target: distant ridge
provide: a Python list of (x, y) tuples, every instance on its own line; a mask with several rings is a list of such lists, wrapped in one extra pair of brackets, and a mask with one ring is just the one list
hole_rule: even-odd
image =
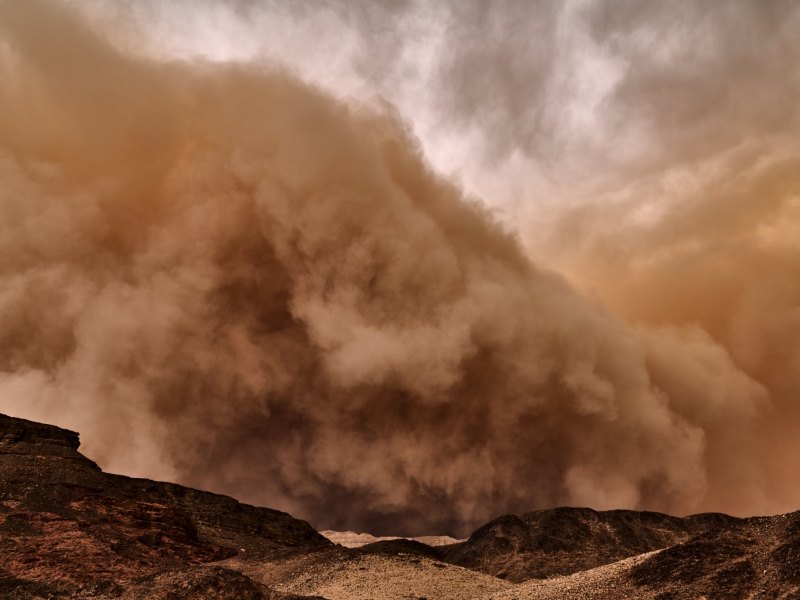
[(332, 542), (348, 548), (357, 548), (370, 544), (383, 541), (402, 540), (413, 540), (434, 547), (448, 545), (466, 541), (446, 536), (421, 536), (413, 537), (391, 536), (374, 536), (368, 533), (358, 533), (350, 531), (343, 532), (331, 530), (324, 530), (319, 533)]

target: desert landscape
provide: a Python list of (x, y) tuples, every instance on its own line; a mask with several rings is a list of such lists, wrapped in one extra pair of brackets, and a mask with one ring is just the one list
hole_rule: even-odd
[(436, 546), (409, 539), (382, 540), (351, 548), (332, 543), (307, 524), (280, 511), (244, 505), (234, 499), (173, 484), (107, 474), (78, 452), (78, 434), (60, 428), (0, 415), (0, 597), (27, 599), (70, 598), (175, 600), (197, 598), (280, 600), (311, 598), (333, 600), (401, 599), (430, 600), (486, 599), (631, 598), (673, 599), (796, 598), (800, 593), (800, 512), (770, 517), (736, 518), (721, 514), (701, 514), (680, 518), (657, 513), (620, 510), (599, 512), (586, 508), (561, 508), (498, 517), (473, 532), (465, 541)]
[(800, 1), (779, 0), (0, 0), (0, 598), (284, 598), (443, 600), (529, 598), (800, 599), (800, 72)]

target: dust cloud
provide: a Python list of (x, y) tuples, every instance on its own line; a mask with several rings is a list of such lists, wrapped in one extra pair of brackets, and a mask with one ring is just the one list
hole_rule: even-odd
[[(754, 147), (736, 147), (676, 191), (646, 173), (664, 167), (665, 154), (615, 166), (630, 199), (642, 192), (661, 211), (649, 220), (630, 223), (630, 203), (593, 204), (561, 213), (546, 243), (558, 272), (529, 257), (521, 242), (460, 186), (437, 174), (399, 110), (338, 99), (279, 65), (201, 60), (161, 60), (126, 50), (65, 2), (0, 1), (0, 410), (80, 430), (85, 452), (110, 471), (174, 480), (291, 512), (320, 528), (368, 530), (376, 534), (464, 533), (496, 514), (566, 504), (603, 508), (634, 507), (682, 513), (710, 510), (753, 513), (788, 510), (800, 489), (795, 473), (798, 442), (790, 435), (800, 420), (800, 277), (797, 143), (779, 132)], [(497, 157), (538, 137), (534, 130), (514, 139), (512, 126), (506, 139), (484, 148)], [(464, 106), (440, 93), (456, 120), (483, 105), (480, 96), (458, 95)], [(644, 92), (622, 85), (613, 100), (627, 105)], [(490, 113), (494, 120), (513, 113), (516, 105)], [(459, 54), (455, 72), (464, 70), (470, 56)]]

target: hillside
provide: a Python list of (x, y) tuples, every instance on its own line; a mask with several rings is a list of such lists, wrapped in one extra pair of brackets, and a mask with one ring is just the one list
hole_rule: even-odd
[(174, 600), (197, 598), (260, 600), (318, 599), (335, 600), (399, 599), (430, 600), (595, 599), (629, 597), (657, 600), (764, 598), (800, 598), (800, 513), (741, 519), (719, 514), (704, 514), (681, 518), (657, 513), (622, 510), (599, 512), (585, 508), (560, 508), (500, 517), (477, 529), (466, 541), (439, 547), (411, 539), (381, 539), (365, 536), (358, 541), (377, 540), (354, 549), (331, 543), (308, 524), (282, 512), (242, 504), (231, 498), (172, 484), (103, 473), (97, 465), (79, 453), (79, 435), (64, 429), (0, 415), (0, 598), (56, 598)]
[(465, 542), (442, 547), (442, 558), (453, 564), (473, 569), (514, 582), (570, 574), (617, 561), (628, 557), (681, 543), (698, 534), (734, 525), (739, 519), (719, 514), (705, 514), (682, 518), (646, 511), (617, 510), (598, 512), (591, 509), (562, 507), (554, 509), (537, 511), (518, 516), (508, 515), (497, 518), (476, 530)]
[[(189, 568), (242, 553), (266, 555), (288, 549), (331, 545), (306, 523), (279, 511), (242, 504), (231, 498), (170, 484), (103, 473), (97, 465), (78, 452), (79, 434), (64, 429), (0, 415), (0, 595), (13, 593), (15, 597), (86, 594), (118, 595), (154, 573), (186, 569), (186, 577), (207, 580), (210, 574)], [(238, 574), (215, 572), (209, 585), (232, 589), (230, 598), (246, 597)]]

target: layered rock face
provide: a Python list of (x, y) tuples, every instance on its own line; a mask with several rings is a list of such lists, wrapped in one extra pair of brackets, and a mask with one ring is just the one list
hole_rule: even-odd
[[(0, 415), (0, 557), (0, 597), (5, 592), (17, 597), (59, 595), (120, 595), (144, 577), (169, 570), (175, 571), (245, 553), (264, 556), (288, 550), (331, 545), (308, 524), (279, 511), (242, 504), (231, 498), (170, 484), (103, 473), (97, 465), (79, 453), (79, 434), (59, 428)], [(230, 597), (247, 597), (241, 582), (231, 581), (230, 589), (239, 591)], [(225, 580), (225, 572), (215, 572), (209, 581)], [(205, 580), (210, 576), (196, 570), (187, 573)]]

